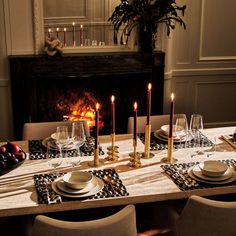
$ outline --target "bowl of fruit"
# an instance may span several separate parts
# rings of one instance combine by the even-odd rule
[[[23,163],[26,158],[26,153],[16,144],[11,142],[7,142],[7,143],[1,146],[0,147],[0,175],[6,174],[7,173],[12,170],[16,168]]]

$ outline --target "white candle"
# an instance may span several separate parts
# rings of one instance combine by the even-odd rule
[[[80,28],[80,46],[83,46],[83,36],[84,38],[83,33],[83,26],[81,23]]]
[[[76,46],[75,33],[75,22],[72,22],[73,32],[73,45]]]

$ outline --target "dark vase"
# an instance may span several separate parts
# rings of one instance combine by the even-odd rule
[[[139,28],[139,52],[145,53],[149,53],[153,52],[153,51],[155,47],[155,43],[153,35],[152,28],[150,27],[145,27],[140,25]]]

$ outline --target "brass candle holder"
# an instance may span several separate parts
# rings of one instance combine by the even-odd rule
[[[136,168],[141,167],[141,163],[140,160],[141,154],[136,151],[137,145],[136,141],[134,139],[134,145],[133,143],[134,150],[135,151],[129,154],[130,158],[130,163],[128,164],[132,167]]]
[[[118,152],[119,147],[117,146],[115,146],[115,133],[112,133],[111,135],[111,139],[112,143],[111,146],[110,146],[106,149],[108,150],[107,154],[108,154],[107,160],[110,161],[116,161],[119,157],[119,150]]]
[[[151,132],[151,125],[149,124],[150,125],[146,125],[145,132],[145,149],[143,153],[142,154],[142,158],[146,159],[150,159],[150,158],[154,157],[154,155],[151,151],[150,153],[150,148]]]
[[[102,166],[102,164],[99,160],[99,148],[95,148],[97,149],[94,149],[94,160],[88,164],[90,167],[97,167]]]
[[[173,137],[169,137],[168,140],[168,147],[167,154],[167,158],[163,158],[162,161],[169,164],[172,164],[177,162],[177,159],[175,158],[173,158]]]

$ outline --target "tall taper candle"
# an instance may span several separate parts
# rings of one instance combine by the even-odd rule
[[[134,105],[134,120],[133,135],[133,139],[135,143],[136,146],[137,142],[137,102],[135,102]]]
[[[99,148],[98,147],[98,141],[99,127],[99,103],[96,103],[96,107],[95,118],[95,149]]]
[[[170,120],[169,124],[170,122],[169,126],[170,124],[169,129],[169,138],[172,138],[173,134],[173,130],[174,116],[174,93],[171,94],[170,109]]]
[[[81,23],[80,28],[80,46],[83,46],[83,42],[84,40],[83,41],[84,36],[83,33],[84,35],[83,30],[83,26]]]
[[[64,29],[64,46],[66,46],[66,33],[67,29],[65,27]]]
[[[72,22],[73,32],[73,46],[76,46],[75,33],[75,22]]]
[[[56,37],[59,38],[59,28],[57,26],[56,31]]]
[[[111,134],[114,134],[115,132],[115,101],[114,103],[115,99],[114,95],[112,95],[111,98]]]
[[[147,103],[147,125],[151,124],[150,123],[151,109],[151,92],[152,84],[150,83],[148,84],[148,88]]]
[[[48,32],[48,38],[51,38],[51,33],[52,31],[49,27]]]

